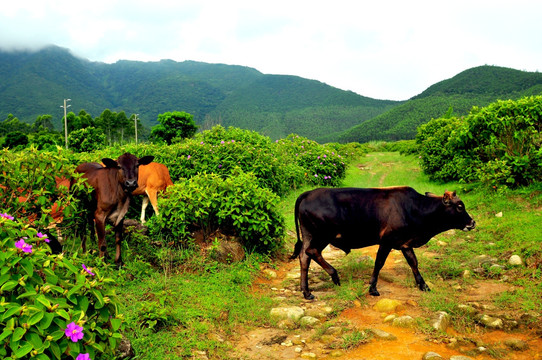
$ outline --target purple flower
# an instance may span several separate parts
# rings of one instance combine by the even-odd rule
[[[233,143],[235,143],[235,140],[233,139],[230,141]]]
[[[204,145],[204,144],[203,140],[200,144],[200,145]]]
[[[221,144],[224,144],[226,142],[223,140],[222,139]]]
[[[86,265],[82,263],[82,268],[89,274],[93,276],[95,275],[90,269],[86,267]]]
[[[27,253],[32,253],[32,245],[28,244],[23,240],[26,238],[21,238],[20,240],[15,243],[16,248],[17,248]]]
[[[72,342],[76,342],[81,339],[82,339],[84,335],[83,332],[83,327],[79,326],[74,322],[71,322],[71,323],[67,325],[67,327],[65,331],[65,335],[69,338],[70,338]]]
[[[191,157],[191,155],[188,155],[187,158],[188,161]]]
[[[0,217],[5,218],[9,220],[14,220],[14,217],[6,213],[2,213],[1,215],[0,213]]]
[[[322,156],[325,158],[327,158],[327,155],[325,154]]]
[[[44,234],[40,232],[38,232],[37,235],[38,238],[43,239],[46,243],[50,243],[50,239],[48,239],[48,235],[46,234]]]
[[[90,357],[89,353],[82,353],[77,356],[76,360],[93,360]]]
[[[218,168],[221,168],[223,166],[220,164],[219,163]]]

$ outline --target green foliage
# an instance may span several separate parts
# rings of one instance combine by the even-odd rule
[[[10,148],[15,150],[23,148],[27,145],[29,141],[27,135],[19,131],[15,131],[7,134],[4,140],[2,147],[6,148]]]
[[[101,130],[93,127],[89,127],[71,132],[68,137],[68,147],[77,152],[90,152],[99,149],[105,145],[106,136],[104,134]]]
[[[196,133],[197,127],[194,121],[193,115],[187,113],[185,112],[175,111],[173,112],[168,112],[158,115],[158,119],[159,125],[154,126],[151,130],[151,139],[154,141],[162,141],[169,145],[186,138],[191,138]]]
[[[123,318],[118,312],[118,299],[111,287],[112,280],[102,276],[98,268],[86,269],[75,258],[71,259],[62,255],[51,255],[43,237],[35,229],[15,220],[0,217],[0,313],[0,358],[41,359],[75,359],[80,353],[88,353],[92,359],[111,359],[120,341],[123,328]],[[66,335],[66,330],[71,322],[82,327],[83,338],[75,342]]]
[[[452,117],[435,119],[419,128],[417,140],[421,147],[421,162],[423,170],[433,179],[443,181],[456,180],[479,181],[493,188],[525,185],[538,181],[542,178],[542,96],[526,97],[516,101],[498,101],[483,108],[473,108],[467,117],[460,119]]]
[[[254,175],[244,173],[238,168],[233,171],[231,175],[225,179],[215,174],[201,174],[176,184],[168,189],[166,196],[160,199],[161,212],[159,217],[152,217],[148,224],[151,236],[160,237],[167,241],[172,241],[178,246],[189,247],[192,240],[191,234],[197,230],[202,230],[207,235],[219,228],[223,233],[234,235],[239,238],[246,248],[259,252],[269,252],[277,250],[282,243],[284,228],[282,216],[275,210],[279,198],[269,190],[260,188]]]

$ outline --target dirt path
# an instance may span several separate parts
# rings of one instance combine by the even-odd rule
[[[320,319],[315,325],[301,326],[287,322],[279,322],[271,327],[257,328],[240,336],[234,346],[236,353],[232,357],[244,359],[330,359],[353,360],[372,359],[421,360],[427,352],[434,352],[446,359],[461,355],[474,359],[542,359],[542,328],[531,329],[522,325],[513,330],[492,330],[478,325],[472,327],[465,333],[459,333],[453,323],[443,332],[436,332],[430,329],[429,320],[433,315],[420,305],[422,293],[412,285],[412,275],[400,252],[392,252],[381,273],[378,286],[381,297],[373,297],[366,293],[357,299],[346,303],[333,301],[339,288],[334,286],[326,273],[314,262],[309,273],[309,283],[316,299],[312,301],[305,301],[299,291],[299,261],[284,262],[276,269],[263,269],[264,274],[254,286],[254,290],[275,298],[278,307],[297,307],[303,309],[305,314]],[[483,307],[496,292],[507,290],[507,285],[486,280],[475,283],[457,294],[465,304],[473,302]],[[324,252],[324,257],[341,272],[344,255],[342,251],[328,248]],[[398,300],[403,304],[393,311],[381,312],[374,309],[375,304],[382,299]],[[389,320],[389,315],[400,317],[407,315],[417,320],[417,324],[411,328],[395,326]],[[377,246],[353,251],[348,257],[364,259],[368,256],[375,258]],[[384,334],[391,335],[392,341],[381,338]],[[422,256],[424,250],[420,249],[417,253]],[[365,276],[368,283],[370,270]],[[356,336],[362,338],[355,342]]]

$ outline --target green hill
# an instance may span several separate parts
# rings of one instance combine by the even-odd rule
[[[481,66],[464,71],[450,79],[439,82],[403,104],[395,107],[388,111],[341,133],[331,134],[327,139],[337,139],[341,142],[350,142],[354,141],[363,142],[378,140],[394,141],[404,139],[413,139],[416,134],[416,129],[419,125],[427,122],[433,118],[441,117],[451,107],[457,116],[466,115],[475,106],[485,106],[499,99],[517,99],[524,96],[542,94],[542,74],[538,73],[521,71],[507,68],[492,66]]]
[[[93,62],[73,56],[68,50],[52,46],[36,52],[0,52],[0,122],[12,114],[24,122],[31,123],[40,115],[51,114],[56,127],[60,130],[63,111],[60,107],[66,98],[72,98],[70,110],[76,113],[83,109],[96,118],[106,108],[115,111],[124,111],[129,115],[137,112],[143,124],[148,127],[155,125],[158,114],[170,111],[183,111],[193,114],[196,122],[204,129],[216,124],[230,125],[258,131],[274,138],[282,137],[293,132],[316,139],[332,132],[343,131],[388,110],[401,102],[370,99],[351,92],[338,89],[317,81],[291,76],[267,75],[248,67],[190,61],[178,62],[167,60],[155,62],[120,61],[113,64]]]

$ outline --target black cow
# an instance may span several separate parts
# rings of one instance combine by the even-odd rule
[[[93,200],[90,205],[88,222],[91,227],[91,234],[94,235],[94,230],[93,223],[95,223],[96,232],[98,236],[98,246],[100,256],[105,256],[106,252],[105,231],[105,224],[108,219],[114,225],[116,237],[116,252],[115,261],[118,265],[122,265],[121,250],[121,246],[124,217],[129,207],[132,192],[138,187],[138,166],[148,164],[153,161],[154,156],[146,156],[139,159],[135,156],[129,153],[125,153],[119,157],[116,161],[108,158],[101,159],[104,166],[98,163],[84,163],[79,165],[75,171],[83,174],[89,184],[93,189]],[[86,238],[83,236],[82,245],[83,251],[86,252]]]
[[[450,229],[462,229],[466,231],[475,228],[475,222],[466,211],[463,202],[457,197],[455,192],[446,191],[442,197],[432,194],[421,195],[409,187],[392,187],[388,188],[320,188],[300,194],[295,205],[295,222],[298,241],[291,259],[299,256],[301,268],[301,289],[306,300],[314,298],[308,287],[308,271],[311,260],[315,260],[331,277],[336,286],[341,284],[337,272],[322,256],[321,252],[329,243],[347,253],[352,249],[375,245],[379,245],[373,273],[370,282],[369,294],[378,297],[377,282],[379,273],[392,249],[401,250],[412,270],[418,287],[423,291],[430,291],[418,269],[418,263],[413,249],[426,244],[433,236]],[[303,242],[300,238],[300,226]]]

